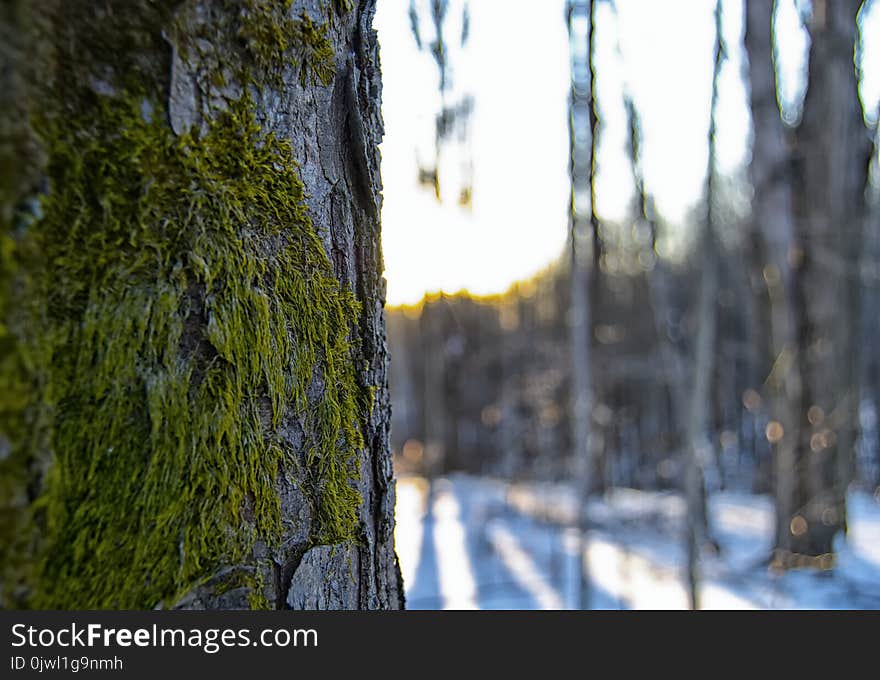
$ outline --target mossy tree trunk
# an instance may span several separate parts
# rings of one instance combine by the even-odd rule
[[[0,500],[2,523],[0,604],[9,607],[96,608],[399,608],[403,594],[393,546],[394,489],[390,459],[383,278],[379,238],[380,186],[377,145],[382,135],[378,50],[371,24],[375,0],[107,0],[4,3],[0,159]]]

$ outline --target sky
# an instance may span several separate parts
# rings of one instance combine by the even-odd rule
[[[453,61],[451,101],[468,92],[475,100],[469,148],[452,146],[441,164],[442,202],[417,181],[419,164],[427,165],[433,154],[433,116],[439,105],[437,70],[428,52],[419,51],[410,28],[408,0],[379,0],[375,21],[381,52],[385,137],[382,144],[383,240],[389,305],[416,303],[426,292],[466,290],[478,296],[502,292],[513,282],[533,275],[560,257],[566,240],[569,189],[567,103],[570,81],[569,41],[564,18],[565,0],[470,0],[470,39]],[[667,223],[682,223],[702,192],[706,167],[712,68],[713,0],[616,0],[616,13],[608,2],[597,8],[597,92],[602,122],[597,183],[597,211],[605,220],[624,219],[632,194],[631,174],[625,151],[627,128],[622,96],[626,87],[639,111],[643,129],[643,159],[646,186]],[[743,0],[724,0],[723,35],[729,49],[719,85],[718,170],[733,174],[747,162],[750,130],[742,50]],[[802,71],[808,42],[793,0],[781,0],[777,17],[781,93],[786,115],[794,119],[803,89]],[[873,111],[880,96],[880,69],[868,66],[880,62],[880,2],[875,0],[861,22],[864,40],[862,98]],[[467,171],[460,159],[472,158],[473,203],[469,211],[455,201]],[[458,34],[462,0],[450,0],[449,36]],[[425,21],[421,31],[430,40],[431,22]]]

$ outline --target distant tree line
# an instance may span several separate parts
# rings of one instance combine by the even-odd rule
[[[635,197],[629,217],[621,223],[600,220],[595,210],[595,140],[602,126],[592,94],[597,73],[592,61],[596,2],[571,2],[568,22],[580,13],[589,23],[586,67],[573,62],[571,112],[572,164],[571,253],[531,280],[514,285],[504,295],[480,299],[457,295],[430,295],[417,307],[388,310],[393,403],[393,446],[400,466],[431,474],[462,470],[519,479],[588,479],[593,494],[612,486],[684,490],[690,469],[700,494],[729,487],[774,495],[777,512],[774,563],[780,566],[831,565],[835,536],[846,530],[846,489],[854,482],[871,489],[880,487],[880,353],[874,350],[880,291],[880,213],[868,170],[877,157],[877,133],[859,98],[854,53],[858,47],[861,0],[815,1],[805,24],[810,36],[806,94],[797,124],[787,125],[778,109],[773,0],[746,0],[744,42],[754,139],[747,181],[720,175],[714,167],[714,86],[705,195],[686,220],[691,246],[678,257],[667,257],[661,245],[671,229],[653,207],[653,198],[641,171],[641,129],[637,106],[626,96]],[[588,429],[577,414],[578,375],[589,376]],[[719,35],[725,2],[716,9],[715,80],[728,49]],[[572,329],[581,317],[589,323],[582,342]],[[752,192],[750,210],[742,209],[743,188]],[[588,356],[587,370],[578,371],[579,356]]]

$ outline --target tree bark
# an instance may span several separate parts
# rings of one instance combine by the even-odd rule
[[[4,534],[2,607],[99,608],[401,608],[404,598],[393,544],[394,488],[389,445],[390,416],[379,217],[381,202],[378,145],[382,134],[378,46],[371,24],[376,0],[212,2],[208,0],[79,2],[17,3],[18,48],[6,51],[3,74],[21,83],[15,105],[31,114],[19,131],[8,126],[12,109],[4,99],[3,128],[27,143],[0,146],[3,165],[28,163],[30,183],[3,191],[0,233],[6,256],[0,290],[0,384],[17,386],[0,397],[0,415],[2,511],[15,519],[18,561],[5,560],[14,540]]]

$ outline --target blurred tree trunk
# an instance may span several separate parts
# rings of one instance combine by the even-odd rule
[[[716,118],[718,95],[718,81],[723,60],[721,1],[715,5],[715,31],[714,62],[708,138],[708,157],[705,195],[706,211],[702,224],[699,248],[701,267],[701,275],[697,317],[697,332],[686,435],[686,461],[685,480],[687,507],[687,569],[691,608],[699,609],[698,569],[700,547],[708,535],[708,517],[703,462],[709,457],[706,447],[710,445],[707,435],[714,368],[714,356],[717,322],[715,307],[719,283],[720,256],[715,211],[715,168]]]
[[[573,78],[569,103],[571,196],[570,201],[570,305],[569,314],[570,336],[570,358],[572,369],[571,411],[573,458],[579,500],[578,521],[582,544],[579,550],[580,566],[579,609],[588,609],[590,582],[586,555],[587,545],[586,535],[589,527],[588,500],[591,489],[594,463],[591,447],[590,432],[592,412],[592,398],[590,368],[591,325],[589,268],[591,245],[587,231],[593,224],[583,206],[590,201],[590,214],[595,214],[592,203],[594,154],[589,150],[592,143],[592,104],[594,76],[592,70],[594,0],[569,3],[568,24],[571,38],[573,22],[577,20],[588,22],[590,29],[586,49],[571,45],[573,60]]]
[[[869,141],[860,104],[854,58],[860,0],[818,0],[813,3],[810,30],[809,78],[801,122],[796,131],[794,198],[795,226],[800,249],[792,253],[803,315],[797,328],[798,352],[805,368],[800,416],[804,434],[799,440],[803,450],[797,461],[793,507],[784,507],[780,525],[789,524],[787,547],[793,553],[814,556],[832,554],[834,535],[846,529],[845,493],[851,477],[857,431],[859,377],[856,372],[859,328],[858,300],[860,292],[859,258],[862,242]]]
[[[371,26],[375,2],[212,3],[200,0],[69,1],[3,3],[3,80],[1,165],[24,170],[1,193],[3,271],[0,277],[0,506],[14,533],[2,536],[2,606],[64,608],[399,608],[404,603],[393,543],[394,491],[390,455],[383,278],[379,238],[380,81],[376,35]]]
[[[771,29],[774,3],[770,0],[748,0],[746,7],[746,26],[745,39],[749,62],[750,98],[754,135],[750,173],[754,194],[752,206],[752,224],[756,253],[756,268],[763,286],[763,294],[758,298],[759,318],[767,321],[755,330],[769,339],[771,360],[761,376],[772,425],[768,432],[774,451],[775,502],[777,511],[776,547],[790,552],[790,523],[796,509],[803,505],[802,486],[798,481],[802,451],[800,431],[801,419],[802,354],[797,352],[798,304],[796,290],[798,270],[791,269],[791,258],[796,251],[791,192],[791,156],[778,106]]]
[[[525,473],[526,463],[523,453],[523,425],[520,410],[520,402],[522,395],[521,371],[524,363],[521,351],[521,339],[517,330],[504,327],[513,318],[518,318],[517,300],[504,299],[500,304],[499,316],[502,329],[500,347],[501,356],[500,361],[500,435],[501,457],[500,469],[502,476],[512,480]]]
[[[874,185],[868,214],[872,216],[866,230],[866,241],[865,250],[869,260],[864,268],[868,278],[862,303],[864,318],[861,341],[871,343],[880,333],[880,320],[876,311],[880,306],[880,191]],[[876,488],[880,488],[880,352],[865,352],[863,359],[865,366],[865,384],[874,409],[873,439],[870,443],[874,451],[873,468],[873,476],[868,481]],[[875,114],[872,155],[873,173],[880,171],[880,105]]]
[[[426,469],[430,479],[440,476],[444,471],[447,463],[448,417],[446,402],[446,365],[445,342],[447,335],[445,325],[445,303],[442,294],[434,304],[424,306],[420,319],[424,350],[422,358],[424,370],[424,396],[423,400],[425,445],[424,450]]]

